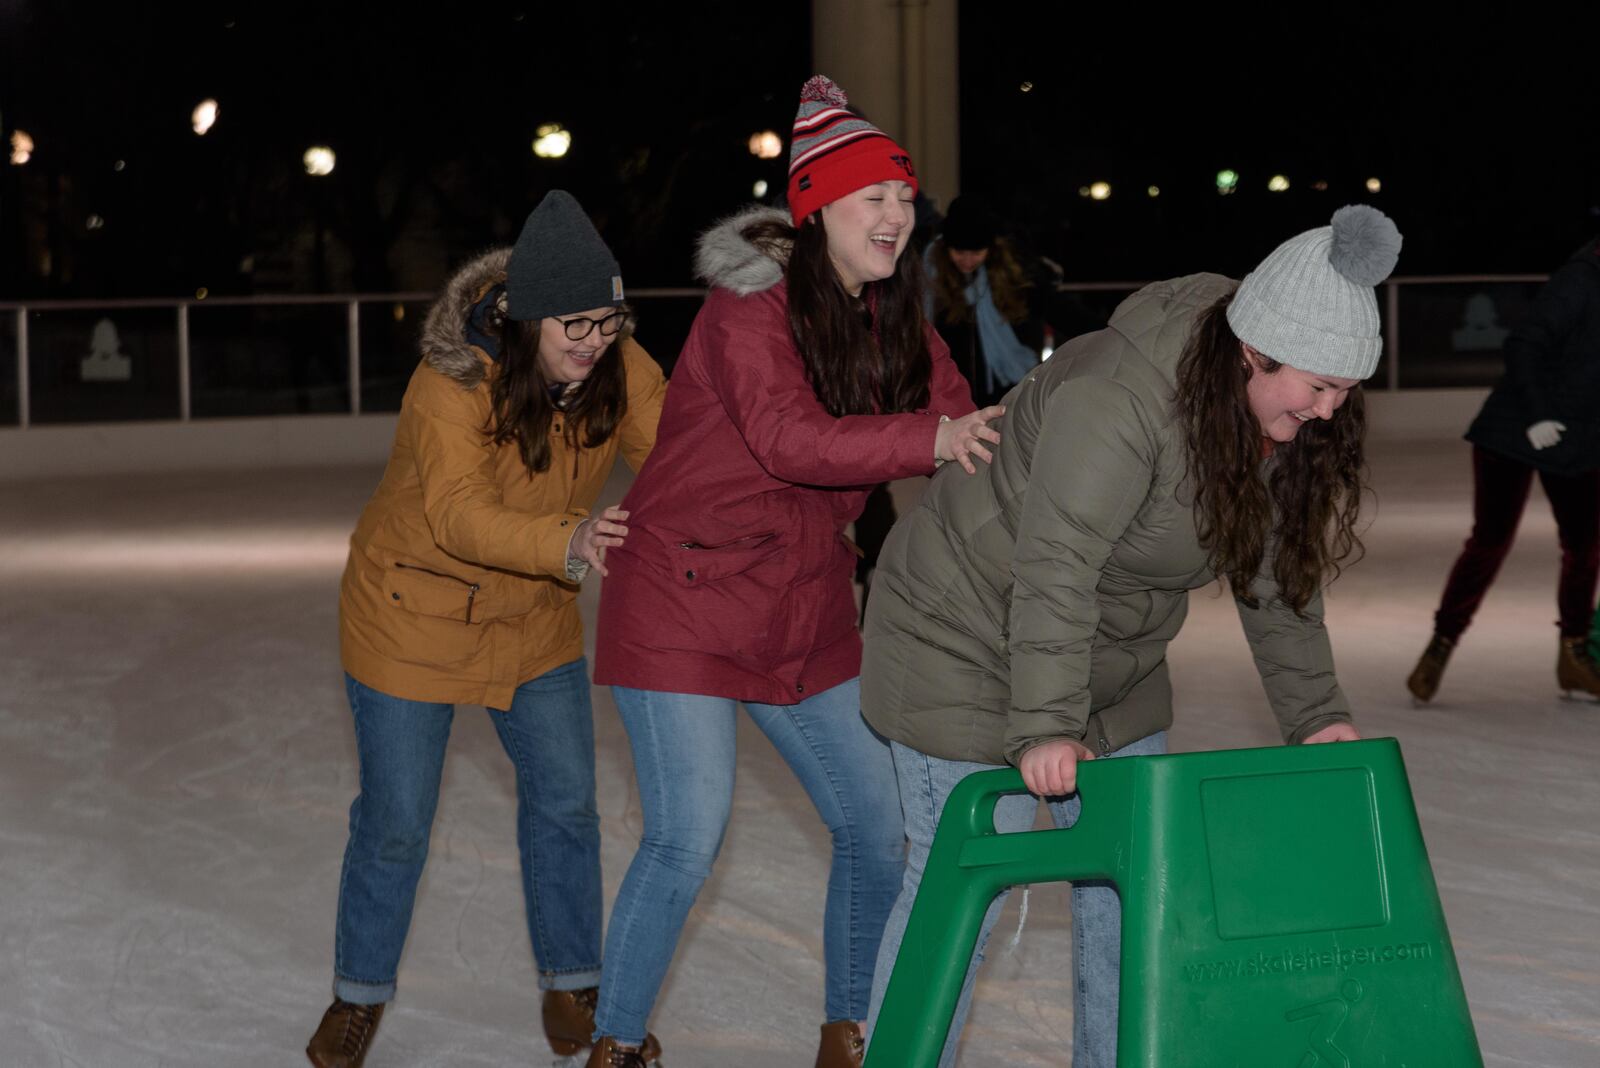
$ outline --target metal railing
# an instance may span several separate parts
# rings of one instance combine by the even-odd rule
[[[195,419],[195,374],[192,340],[193,317],[220,308],[284,309],[344,306],[344,361],[342,389],[349,397],[336,410],[359,416],[363,410],[363,367],[362,308],[377,305],[393,306],[398,323],[406,305],[426,304],[437,298],[433,291],[319,296],[273,296],[166,299],[0,302],[0,317],[9,312],[14,322],[16,426],[24,429],[36,423],[34,402],[40,385],[30,377],[34,356],[30,320],[55,312],[99,314],[120,311],[171,311],[176,353],[175,398],[168,394],[164,404],[175,402],[178,420]],[[1437,383],[1424,374],[1412,383],[1402,373],[1402,352],[1408,324],[1402,317],[1406,293],[1421,294],[1424,287],[1439,287],[1461,293],[1469,287],[1463,329],[1477,331],[1472,360],[1456,360],[1455,379],[1445,374],[1442,384],[1487,385],[1499,368],[1496,341],[1531,300],[1536,286],[1549,276],[1540,274],[1457,275],[1390,278],[1385,284],[1382,304],[1386,350],[1379,370],[1383,388],[1390,390]],[[1064,282],[1057,287],[1058,296],[1085,302],[1078,327],[1092,329],[1103,323],[1114,303],[1107,298],[1136,291],[1144,282]],[[652,304],[660,311],[663,302],[701,298],[702,288],[646,288],[629,293],[629,300],[649,315]],[[1438,341],[1415,342],[1441,368],[1460,355],[1459,347],[1441,357]],[[1419,308],[1411,315],[1431,320],[1424,337],[1431,340],[1440,334],[1440,309]],[[653,339],[660,355],[676,353],[670,327]],[[680,324],[685,334],[691,309],[681,309]],[[166,414],[128,416],[133,419],[171,418]],[[1444,302],[1446,312],[1455,307],[1453,296]],[[330,379],[315,388],[326,390],[334,384]],[[99,421],[92,418],[48,421]],[[10,422],[0,412],[0,425]]]

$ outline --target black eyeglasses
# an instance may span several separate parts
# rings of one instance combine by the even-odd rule
[[[581,316],[577,316],[560,320],[563,325],[566,337],[570,340],[576,341],[583,340],[598,326],[602,336],[609,337],[616,335],[621,329],[626,316],[624,312],[615,312],[597,320]]]

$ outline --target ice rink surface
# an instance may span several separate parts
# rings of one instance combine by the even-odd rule
[[[293,1066],[329,998],[335,896],[357,765],[336,650],[336,588],[349,532],[380,471],[369,467],[16,483],[0,489],[0,1067]],[[1327,610],[1341,677],[1365,734],[1400,738],[1487,1065],[1499,1068],[1589,1068],[1600,1063],[1600,705],[1560,700],[1554,684],[1556,543],[1548,508],[1536,488],[1517,546],[1429,708],[1414,709],[1401,683],[1426,641],[1443,577],[1469,526],[1468,447],[1444,442],[1376,446],[1367,556],[1332,587]],[[828,838],[796,782],[758,731],[743,722],[735,816],[717,872],[702,894],[653,1020],[670,1068],[809,1067],[821,1018],[821,920]],[[511,769],[483,712],[464,708],[457,717],[431,850],[394,1002],[367,1063],[370,1067],[548,1065],[520,896]],[[1014,894],[984,971],[961,1062],[970,1068],[1069,1064],[1072,1029],[1068,895],[1057,885],[1035,890],[1020,946],[1005,951],[1017,918]],[[1268,745],[1279,741],[1230,601],[1211,588],[1193,594],[1190,621],[1170,651],[1178,707],[1174,751]],[[636,844],[640,821],[627,744],[606,690],[595,693],[608,901]],[[596,587],[584,590],[586,619],[592,619]]]

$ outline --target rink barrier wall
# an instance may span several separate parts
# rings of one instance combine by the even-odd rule
[[[0,480],[143,472],[380,463],[387,453],[399,400],[416,360],[416,334],[433,294],[415,293],[0,303]],[[1532,300],[1545,275],[1395,277],[1382,286],[1385,352],[1366,388],[1372,440],[1449,440],[1462,434],[1500,370],[1499,342]],[[658,288],[630,291],[630,303],[645,309],[657,358],[667,370],[704,292],[696,288]],[[1050,316],[1060,329],[1091,329],[1142,282],[1059,283]]]

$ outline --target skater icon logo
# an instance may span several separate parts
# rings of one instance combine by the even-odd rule
[[[1307,1049],[1297,1063],[1296,1068],[1351,1068],[1351,1059],[1334,1041],[1350,1015],[1351,1007],[1362,998],[1363,990],[1357,979],[1347,979],[1341,984],[1338,996],[1295,1008],[1285,1013],[1285,1020],[1292,1023],[1307,1020],[1315,1020],[1307,1038]]]
[[[898,166],[909,176],[915,176],[914,166],[910,157],[902,154],[892,154],[890,157],[891,162]]]

